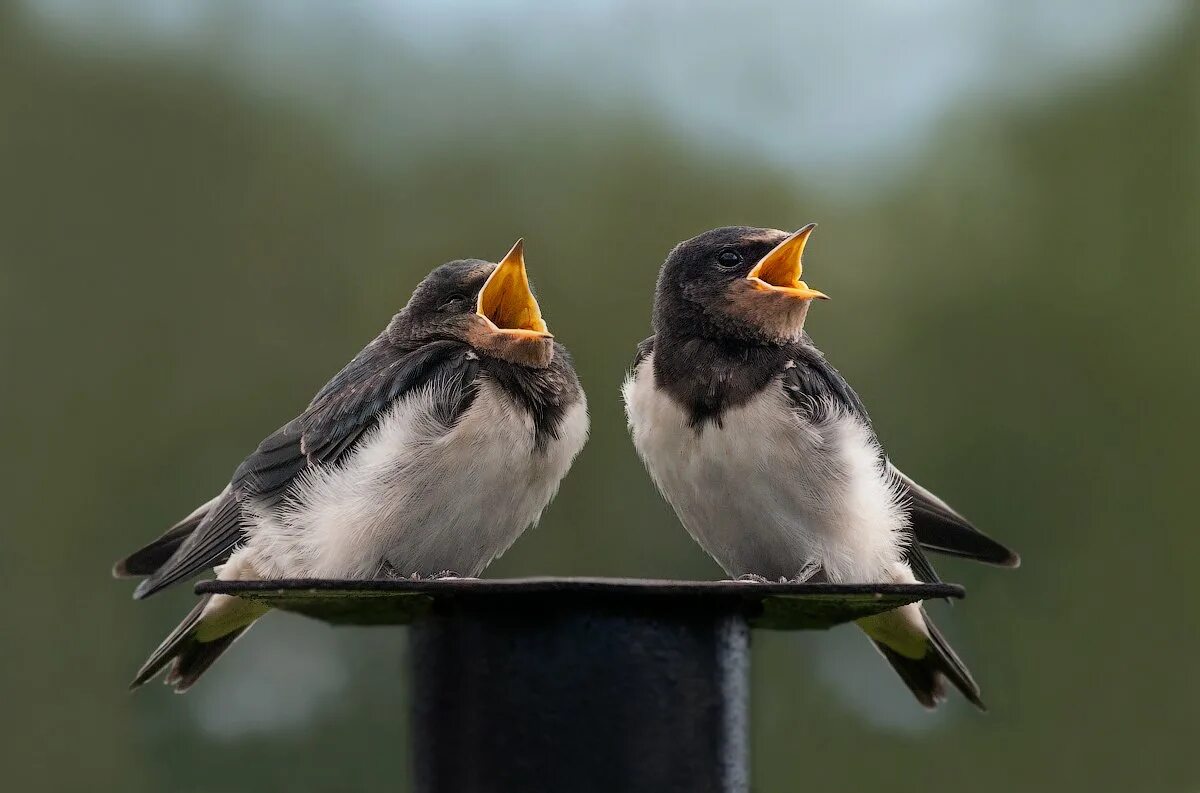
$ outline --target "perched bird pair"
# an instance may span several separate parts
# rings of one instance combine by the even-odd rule
[[[519,242],[497,265],[470,259],[442,265],[425,278],[385,330],[321,390],[302,414],[269,437],[239,466],[226,490],[114,568],[118,576],[146,576],[134,594],[140,599],[215,565],[220,579],[476,575],[536,521],[587,438],[586,402],[565,348],[551,338],[530,289]],[[802,255],[812,224],[795,233],[744,227],[719,228],[677,245],[662,267],[654,307],[654,335],[642,343],[623,389],[635,446],[686,529],[730,575],[741,579],[906,583],[938,580],[921,548],[1014,567],[1018,557],[889,464],[857,395],[811,343],[803,328],[810,302],[826,297],[800,280]],[[920,702],[931,707],[943,698],[946,678],[980,708],[979,687],[918,604],[859,621]],[[167,667],[167,683],[185,691],[264,610],[243,600],[207,595],[149,658],[133,681],[137,687]]]

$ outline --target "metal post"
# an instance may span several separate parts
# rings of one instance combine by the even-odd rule
[[[512,793],[535,791],[652,793],[739,793],[747,790],[749,626],[737,610],[705,611],[669,603],[624,602],[588,605],[557,599],[531,603],[518,613],[484,601],[438,603],[433,614],[414,623],[411,636],[415,775],[418,793],[441,791]]]
[[[927,598],[963,597],[962,588],[951,584],[871,584],[702,582],[573,578],[507,580],[375,581],[280,580],[270,581],[208,581],[197,584],[196,592],[234,595],[339,625],[409,625],[413,698],[414,776],[418,793],[590,793],[747,792],[749,629],[817,631]]]

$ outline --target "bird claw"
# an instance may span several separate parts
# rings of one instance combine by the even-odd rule
[[[767,584],[772,582],[762,575],[748,573],[740,575],[735,578],[726,580],[735,582]]]
[[[828,581],[823,569],[819,563],[809,563],[802,567],[795,577],[789,578],[785,576],[781,576],[773,580],[758,574],[749,573],[740,575],[735,578],[726,580],[737,582],[767,584],[777,583],[784,584],[811,583],[823,583]]]
[[[384,579],[411,581],[428,581],[458,579],[470,579],[452,570],[447,569],[429,576],[423,576],[415,571],[408,574],[401,573],[390,561],[384,560],[381,564],[376,577]]]

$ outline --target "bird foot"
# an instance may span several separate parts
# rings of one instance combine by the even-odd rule
[[[747,583],[754,583],[765,584],[772,583],[770,580],[763,576],[756,574],[743,574],[731,579],[725,579],[728,581]]]
[[[823,569],[819,563],[810,563],[802,567],[795,577],[789,578],[785,576],[780,576],[776,579],[769,579],[763,575],[749,573],[740,575],[735,578],[726,580],[738,582],[766,584],[777,583],[823,583],[828,581]]]
[[[452,570],[444,570],[429,576],[423,576],[416,572],[405,574],[400,572],[390,561],[384,560],[381,564],[376,577],[382,579],[416,581],[427,581],[456,579],[473,580],[473,578],[463,576]]]

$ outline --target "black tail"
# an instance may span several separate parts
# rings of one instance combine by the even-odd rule
[[[203,612],[211,596],[205,596],[157,648],[143,665],[130,685],[132,691],[152,679],[161,671],[169,666],[164,682],[180,693],[187,691],[212,664],[249,626],[245,626],[210,641],[200,641],[195,634]]]
[[[986,712],[987,708],[981,699],[979,686],[922,608],[922,615],[930,638],[926,655],[919,659],[909,658],[876,641],[875,645],[899,675],[920,703],[927,708],[934,708],[946,699],[944,680],[948,679],[968,700],[980,710]]]
[[[114,577],[123,578],[150,576],[164,564],[193,532],[205,517],[215,500],[206,503],[170,528],[160,537],[121,560],[115,563],[112,570]]]

